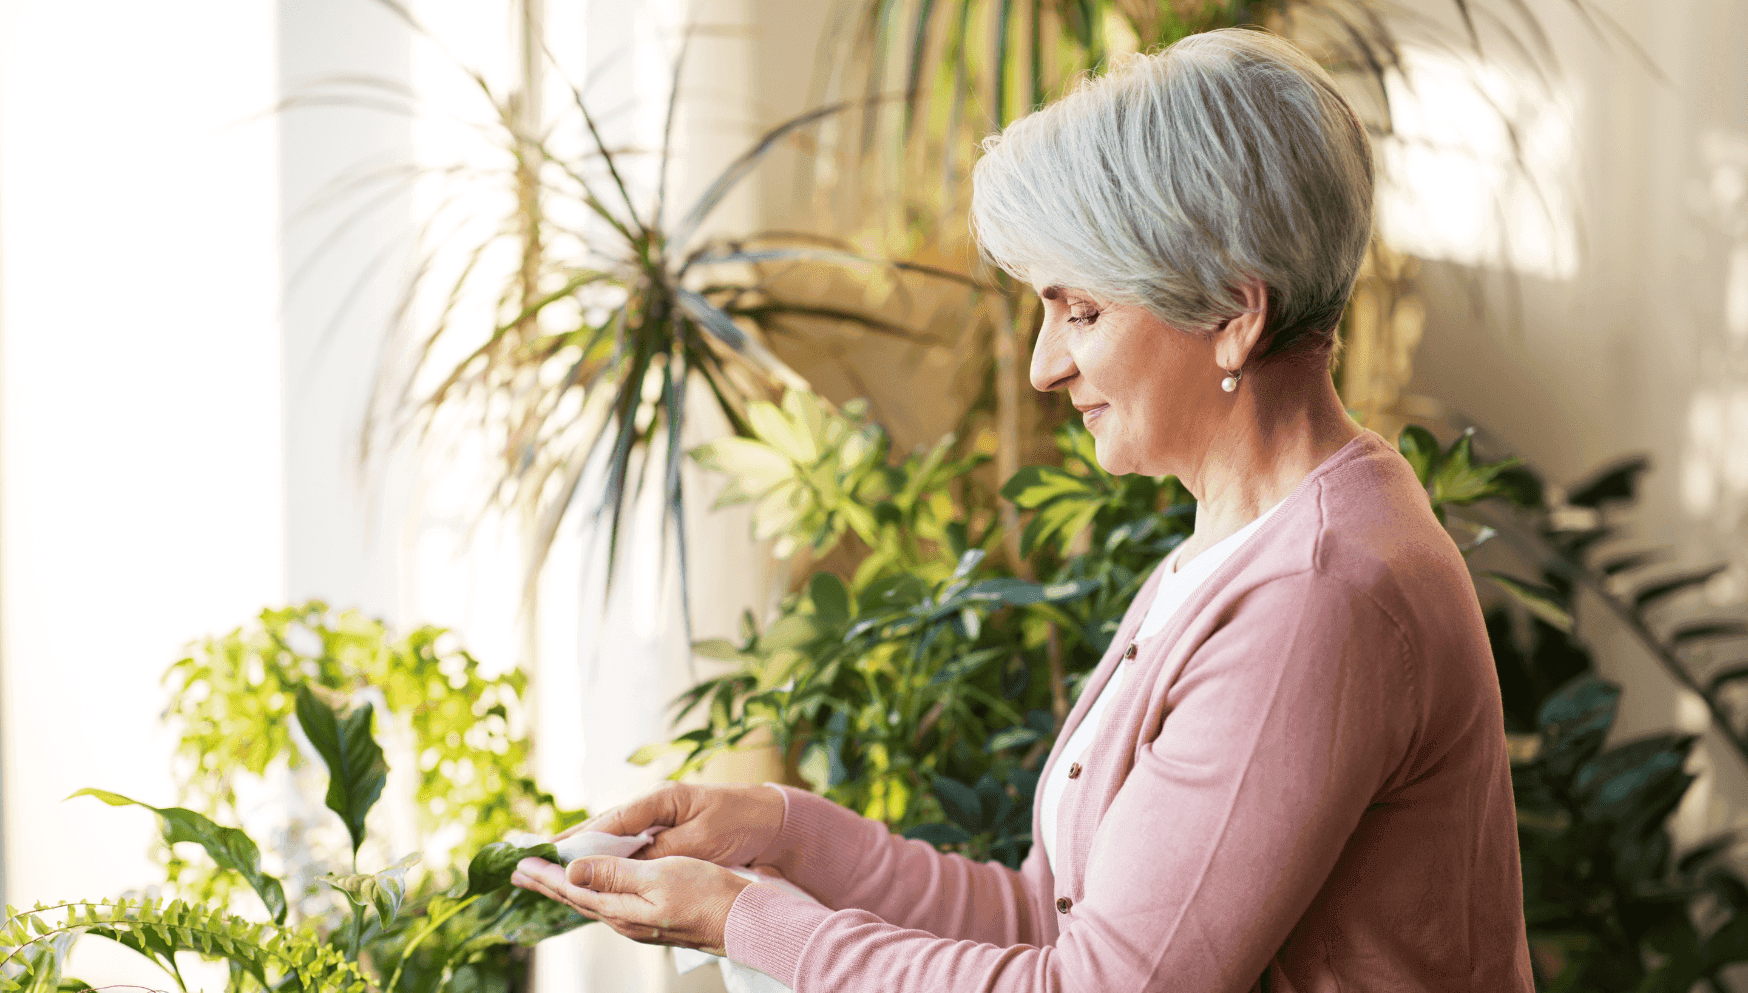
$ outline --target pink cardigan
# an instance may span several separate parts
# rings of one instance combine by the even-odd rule
[[[1532,992],[1511,784],[1496,673],[1472,579],[1405,459],[1376,432],[1366,431],[1322,463],[1129,661],[1123,661],[1161,578],[1155,571],[1129,607],[1111,647],[1085,684],[1045,766],[1046,777],[1063,745],[1117,665],[1134,665],[1060,803],[1057,877],[1036,844],[1019,871],[939,851],[806,791],[779,785],[787,801],[783,828],[759,859],[821,900],[822,907],[768,885],[748,885],[732,904],[724,937],[727,956],[787,983],[797,993],[1297,993],[1347,991]]]

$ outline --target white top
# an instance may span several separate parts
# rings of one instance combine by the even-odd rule
[[[1167,557],[1157,594],[1136,636],[1136,641],[1155,635],[1164,628],[1178,609],[1215,570],[1279,507],[1278,502],[1241,529],[1202,552],[1189,562],[1181,572],[1175,570],[1182,544]],[[1064,746],[1042,788],[1043,792],[1040,825],[1045,856],[1055,874],[1054,838],[1061,797],[1069,782],[1068,769],[1091,744],[1105,709],[1116,696],[1130,666],[1126,658],[1118,666]]]

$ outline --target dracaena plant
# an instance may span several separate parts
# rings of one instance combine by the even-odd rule
[[[507,884],[516,862],[529,855],[557,858],[552,845],[517,846],[501,839],[514,830],[554,831],[587,816],[586,811],[561,809],[529,779],[519,673],[485,678],[474,659],[430,626],[396,640],[376,621],[314,603],[262,613],[259,623],[200,643],[165,674],[175,699],[167,716],[179,731],[186,806],[156,806],[99,788],[77,792],[112,805],[138,805],[156,813],[169,859],[169,885],[114,899],[75,901],[8,911],[0,929],[0,990],[83,987],[62,974],[67,954],[80,934],[108,938],[147,956],[186,989],[174,955],[184,950],[230,963],[230,989],[381,990],[402,993],[515,988],[526,974],[524,948],[588,921],[563,906]],[[322,846],[320,824],[274,834],[281,847],[264,851],[236,822],[235,786],[281,763],[318,763],[328,774],[320,799],[335,843]],[[395,852],[368,832],[369,815],[387,787],[389,752],[419,762],[413,819],[432,841],[459,826],[462,835],[419,852]]]
[[[457,440],[463,430],[482,433],[499,463],[486,508],[515,511],[525,524],[527,595],[566,513],[580,504],[605,526],[608,583],[612,580],[627,496],[651,484],[662,493],[662,563],[672,534],[685,597],[687,560],[680,470],[689,391],[698,387],[711,397],[734,433],[750,434],[746,403],[805,383],[767,344],[798,316],[906,336],[910,329],[862,306],[857,280],[936,277],[974,287],[968,278],[927,266],[871,260],[828,237],[757,233],[722,239],[706,233],[715,211],[774,149],[849,106],[843,101],[804,112],[768,130],[692,198],[681,202],[668,181],[680,166],[672,143],[677,100],[669,99],[658,148],[630,148],[610,142],[574,70],[552,59],[537,18],[526,18],[526,57],[512,86],[496,85],[476,68],[454,61],[479,97],[482,162],[359,167],[341,178],[328,199],[362,204],[345,223],[352,225],[409,183],[432,180],[443,188],[420,223],[422,254],[404,296],[395,360],[383,364],[364,441],[365,457],[385,439]],[[412,112],[405,88],[389,81],[349,76],[307,85],[286,102],[290,106],[348,100]],[[774,281],[782,274],[823,270],[849,281],[848,300],[779,294]],[[555,113],[543,114],[532,96],[547,76],[567,81],[568,98]],[[447,47],[397,0],[377,0],[446,53]],[[441,301],[428,318],[413,314],[414,300]],[[676,91],[684,54],[674,64]]]

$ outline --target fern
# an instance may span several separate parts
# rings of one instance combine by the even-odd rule
[[[338,951],[307,933],[269,923],[251,921],[228,912],[172,900],[121,900],[73,901],[20,911],[8,905],[4,922],[0,922],[0,993],[56,988],[61,961],[70,942],[56,939],[88,933],[108,938],[147,957],[171,975],[183,991],[187,989],[173,956],[183,950],[231,962],[232,989],[241,989],[243,977],[253,978],[262,988],[339,993],[363,993],[376,989],[362,973]],[[55,955],[39,954],[46,947],[55,949]]]

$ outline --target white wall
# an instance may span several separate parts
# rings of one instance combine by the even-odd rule
[[[271,105],[275,95],[274,5],[263,0],[203,0],[166,6],[104,0],[0,2],[0,337],[6,365],[0,384],[0,554],[3,558],[4,796],[7,901],[114,895],[152,879],[145,853],[155,827],[148,812],[61,799],[81,787],[100,786],[161,804],[172,800],[168,738],[158,729],[159,677],[189,638],[233,626],[286,593],[278,289],[277,144],[272,123],[238,123]],[[154,967],[109,942],[89,941],[75,951],[75,974],[91,982],[162,982]]]

